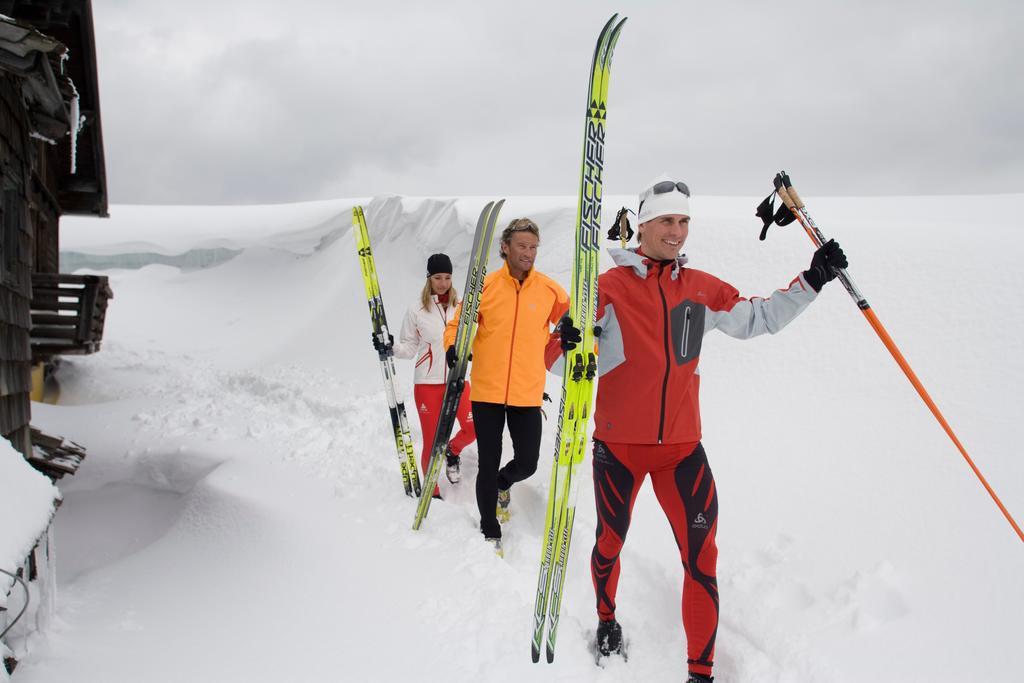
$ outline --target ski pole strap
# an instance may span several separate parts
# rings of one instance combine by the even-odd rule
[[[759,238],[762,242],[766,239],[768,228],[773,224],[785,226],[797,219],[796,210],[788,196],[778,173],[775,180],[775,191],[769,194],[758,206],[755,213],[762,220],[763,224]],[[774,201],[777,193],[784,203],[776,210]]]
[[[795,216],[791,210],[784,204],[776,210],[774,203],[776,192],[770,194],[760,203],[755,212],[758,217],[762,219],[763,225],[759,238],[762,242],[766,239],[768,228],[773,224],[784,226],[790,224],[795,220]]]
[[[609,240],[619,240],[624,249],[626,244],[633,236],[634,232],[630,225],[628,214],[633,213],[632,210],[626,207],[622,207],[618,212],[612,226],[609,230],[607,236]]]

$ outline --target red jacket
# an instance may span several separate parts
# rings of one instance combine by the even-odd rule
[[[684,267],[686,256],[669,263],[652,262],[633,250],[611,250],[618,266],[598,276],[598,324],[602,329],[599,344],[597,393],[594,437],[606,442],[640,444],[697,442],[701,439],[699,359],[703,335],[716,328],[735,338],[745,339],[768,332],[773,334],[792,321],[817,295],[800,275],[785,289],[774,292],[770,298],[743,299],[734,287],[705,272]]]

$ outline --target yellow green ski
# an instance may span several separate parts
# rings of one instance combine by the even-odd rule
[[[589,84],[576,234],[576,247],[570,295],[571,301],[570,316],[581,331],[582,341],[566,356],[556,443],[556,452],[552,470],[534,612],[532,647],[532,661],[539,662],[546,615],[547,619],[546,657],[549,664],[553,659],[578,489],[578,470],[585,454],[596,367],[594,327],[597,307],[597,280],[602,201],[602,183],[607,99],[613,50],[625,20],[614,14],[601,31],[593,58]]]
[[[407,496],[419,496],[421,492],[420,480],[414,454],[414,448],[404,402],[398,399],[395,381],[396,376],[391,339],[389,332],[366,221],[362,207],[356,205],[353,209],[353,225],[374,336],[377,342],[379,360],[387,398],[404,490]]]

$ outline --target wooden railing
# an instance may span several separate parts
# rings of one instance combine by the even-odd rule
[[[107,303],[113,296],[106,276],[33,273],[32,280],[31,316],[32,320],[31,339],[33,362],[40,362],[48,360],[55,355],[90,354],[98,351],[102,341]]]

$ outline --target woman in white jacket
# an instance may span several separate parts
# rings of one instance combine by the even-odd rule
[[[414,395],[423,435],[421,466],[425,473],[429,460],[444,394],[448,371],[443,343],[443,336],[447,322],[454,317],[458,302],[456,291],[451,282],[452,266],[450,258],[444,254],[433,254],[427,260],[427,279],[418,301],[408,309],[403,321],[399,340],[393,346],[394,357],[415,360],[415,380]],[[471,389],[467,380],[456,412],[460,429],[448,443],[447,451],[446,474],[451,483],[458,483],[460,476],[460,456],[462,449],[476,439],[469,397]],[[439,490],[435,487],[434,495],[439,498]]]

